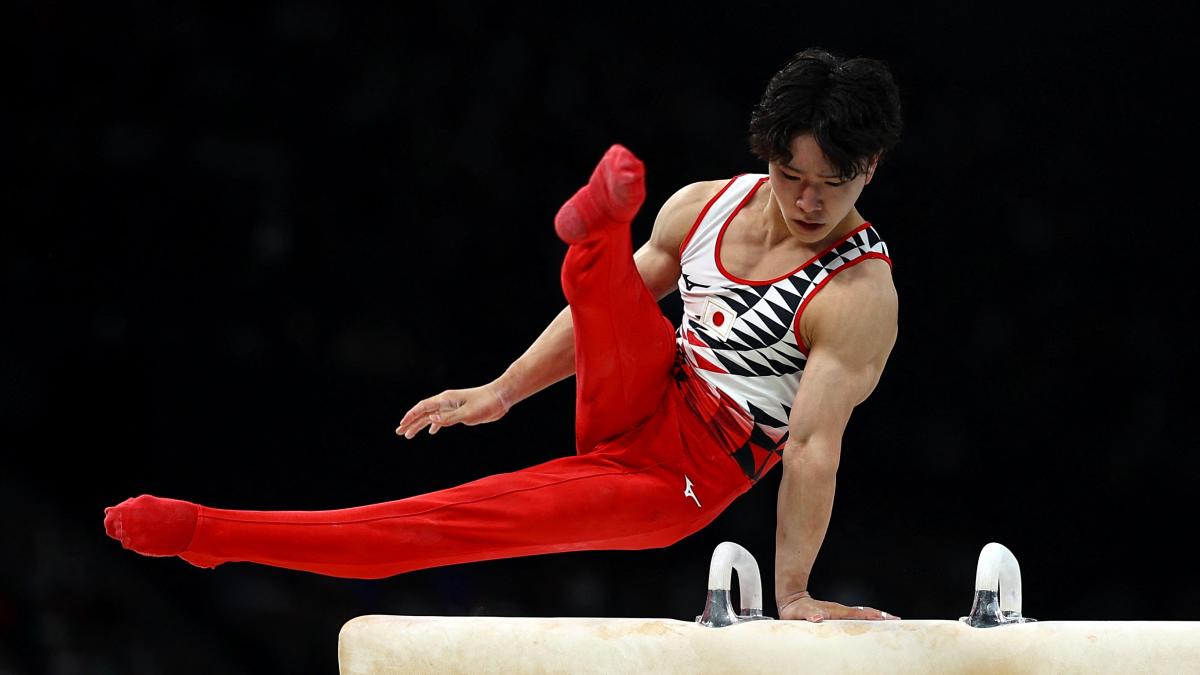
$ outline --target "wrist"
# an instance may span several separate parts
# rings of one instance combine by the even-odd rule
[[[809,574],[794,571],[790,572],[784,572],[775,574],[775,594],[777,598],[780,598],[803,595],[808,593]]]
[[[506,412],[514,405],[522,399],[518,394],[519,391],[507,372],[489,383],[491,388],[502,404]]]
[[[810,593],[806,590],[776,593],[776,607],[783,607],[795,601],[812,597]]]

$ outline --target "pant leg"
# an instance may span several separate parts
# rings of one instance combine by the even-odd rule
[[[611,438],[643,421],[654,411],[668,384],[676,350],[674,329],[643,282],[632,256],[630,227],[611,227],[598,238],[569,246],[562,269],[562,286],[571,308],[575,338],[576,390],[576,446],[579,453],[589,452],[600,441]]]
[[[380,578],[414,570],[468,562],[580,550],[639,549],[667,546],[705,526],[746,488],[744,478],[731,471],[730,461],[715,452],[695,447],[685,450],[677,417],[683,410],[672,387],[647,422],[599,445],[590,453],[559,458],[518,471],[485,477],[456,487],[389,502],[353,508],[322,511],[246,511],[201,507],[194,536],[181,557],[196,565],[209,568],[226,562],[245,561],[339,577]]]

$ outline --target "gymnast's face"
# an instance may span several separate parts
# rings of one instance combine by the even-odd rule
[[[790,162],[774,161],[769,163],[769,181],[777,214],[770,215],[776,223],[781,223],[799,240],[808,244],[819,244],[834,236],[841,236],[852,219],[857,223],[857,213],[854,206],[863,189],[871,180],[877,164],[877,158],[872,161],[867,171],[849,181],[838,178],[810,133],[794,137],[789,146],[793,156]]]

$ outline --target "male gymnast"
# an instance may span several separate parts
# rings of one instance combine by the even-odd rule
[[[854,206],[884,156],[898,143],[902,126],[899,94],[886,63],[864,58],[844,59],[817,48],[800,52],[771,79],[751,118],[749,144],[769,172],[688,184],[668,198],[657,214],[649,240],[633,255],[630,225],[645,199],[644,164],[627,149],[615,143],[553,220],[557,234],[568,246],[560,278],[568,305],[526,351],[497,379],[480,387],[446,391],[418,403],[404,415],[395,432],[409,440],[422,430],[497,421],[515,404],[574,373],[576,377],[576,453],[517,471],[489,476],[455,487],[385,503],[325,511],[251,511],[213,508],[186,501],[143,495],[106,509],[105,531],[127,548],[149,556],[177,556],[201,568],[242,561],[350,578],[378,578],[436,566],[567,551],[666,547],[703,528],[778,463],[784,466],[777,507],[776,600],[780,619],[893,619],[887,612],[814,599],[808,591],[809,575],[830,521],[843,434],[853,409],[874,390],[897,336],[897,303],[886,244]],[[662,314],[657,301],[677,288],[683,297],[684,314],[678,328]]]

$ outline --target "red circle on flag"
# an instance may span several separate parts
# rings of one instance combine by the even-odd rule
[[[724,322],[725,318],[722,312],[714,312],[713,318],[713,322],[717,327],[721,326]]]

